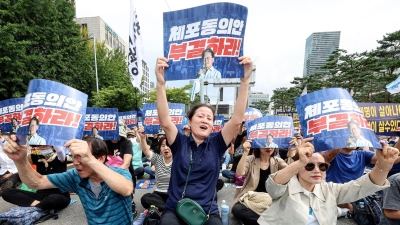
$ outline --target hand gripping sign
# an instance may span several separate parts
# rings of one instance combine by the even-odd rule
[[[229,3],[215,3],[176,11],[165,12],[163,16],[164,23],[164,55],[169,61],[169,66],[165,71],[165,80],[201,79],[206,80],[218,78],[239,78],[244,77],[244,71],[243,67],[239,65],[238,57],[243,55],[243,44],[248,11],[246,7],[237,4]]]
[[[291,141],[293,134],[293,123],[291,117],[279,116],[268,116],[260,118],[248,122],[247,137],[248,140],[252,140],[251,148],[289,148],[289,142]]]
[[[161,128],[160,123],[158,116],[157,106],[154,102],[149,104],[143,104],[143,111],[144,115],[143,124],[145,131],[146,134],[158,134]],[[172,103],[168,103],[169,111],[170,116],[172,121],[176,126],[179,132],[183,132],[184,121],[185,113],[185,106],[184,104]]]
[[[84,135],[93,136],[91,137],[96,137],[103,140],[120,140],[119,136],[118,109],[116,108],[92,108],[88,107],[86,112],[85,123]]]
[[[22,116],[17,133],[19,144],[62,146],[69,140],[74,138],[81,139],[83,132],[87,101],[87,95],[71,87],[52,81],[40,79],[30,80],[27,93],[24,99],[23,106]]]
[[[376,148],[382,148],[376,136],[365,117],[361,114],[359,107],[346,90],[339,88],[331,88],[317,91],[300,97],[295,100],[301,126],[304,137],[314,137],[313,145],[315,146],[315,151],[323,151],[340,148],[347,147]]]

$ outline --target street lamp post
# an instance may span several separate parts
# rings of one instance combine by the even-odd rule
[[[97,94],[99,93],[98,78],[97,64],[96,49],[96,41],[95,36],[93,33],[94,47],[94,51],[95,65],[96,81],[96,86]]]

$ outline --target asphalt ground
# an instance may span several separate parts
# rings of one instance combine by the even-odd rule
[[[72,204],[65,209],[59,212],[59,218],[56,220],[50,219],[42,223],[43,225],[50,224],[74,225],[87,224],[87,220],[80,201],[78,196],[76,194],[72,194],[70,198],[76,200],[76,202]],[[226,182],[224,187],[217,193],[219,207],[222,200],[226,200],[227,204],[231,206],[236,188]],[[138,213],[145,211],[140,203],[140,199],[144,194],[153,192],[153,189],[136,189],[134,197],[136,204],[136,206]],[[0,212],[6,211],[15,206],[6,202],[0,197]],[[356,224],[352,219],[340,218],[337,224],[342,225],[352,225]],[[241,225],[241,223],[233,217],[231,213],[230,225]],[[149,178],[147,174],[145,177],[139,180]],[[220,178],[227,182],[228,180],[224,178]],[[73,166],[69,166],[69,168],[73,168]],[[281,213],[285,213],[284,211]]]

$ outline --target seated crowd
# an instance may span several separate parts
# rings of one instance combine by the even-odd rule
[[[65,209],[70,203],[70,192],[75,193],[80,199],[89,224],[133,224],[137,214],[136,205],[139,201],[145,209],[156,206],[161,213],[160,225],[188,224],[177,212],[177,204],[184,198],[189,198],[197,202],[207,215],[205,225],[222,225],[216,194],[224,185],[224,181],[219,179],[221,170],[226,182],[236,183],[236,192],[231,194],[233,201],[231,207],[233,216],[246,225],[259,224],[336,224],[337,218],[343,216],[351,217],[354,211],[351,203],[383,189],[381,224],[393,224],[400,221],[400,175],[396,174],[399,170],[399,143],[392,138],[382,141],[382,151],[351,147],[315,153],[311,142],[314,138],[303,139],[299,131],[289,143],[296,148],[286,149],[279,149],[272,145],[267,145],[262,148],[251,148],[251,141],[246,139],[246,128],[243,121],[248,95],[248,90],[253,64],[249,57],[239,57],[240,64],[244,66],[245,75],[242,79],[237,101],[231,118],[217,135],[210,135],[215,117],[215,110],[209,104],[198,104],[192,107],[187,114],[189,125],[180,132],[170,118],[166,93],[166,83],[164,79],[164,68],[168,66],[168,60],[162,57],[157,59],[155,72],[157,79],[157,110],[162,129],[157,135],[147,135],[141,125],[128,131],[123,119],[119,121],[119,140],[105,140],[97,134],[98,128],[93,128],[93,137],[85,137],[81,140],[74,139],[67,142],[64,147],[68,148],[75,168],[67,171],[67,160],[63,147],[17,145],[15,133],[0,134],[0,194],[7,202],[39,212]],[[154,192],[146,194],[140,199],[134,199],[136,182],[144,177],[155,178]],[[16,189],[21,181],[29,188],[37,191]],[[368,173],[363,170],[368,166],[372,167]]]

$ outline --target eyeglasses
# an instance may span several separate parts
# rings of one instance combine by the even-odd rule
[[[319,170],[323,172],[327,171],[330,165],[329,163],[321,163],[317,164],[317,165],[319,169]],[[316,164],[312,163],[308,163],[305,167],[305,168],[307,171],[311,171],[314,170],[314,169],[316,165]]]

